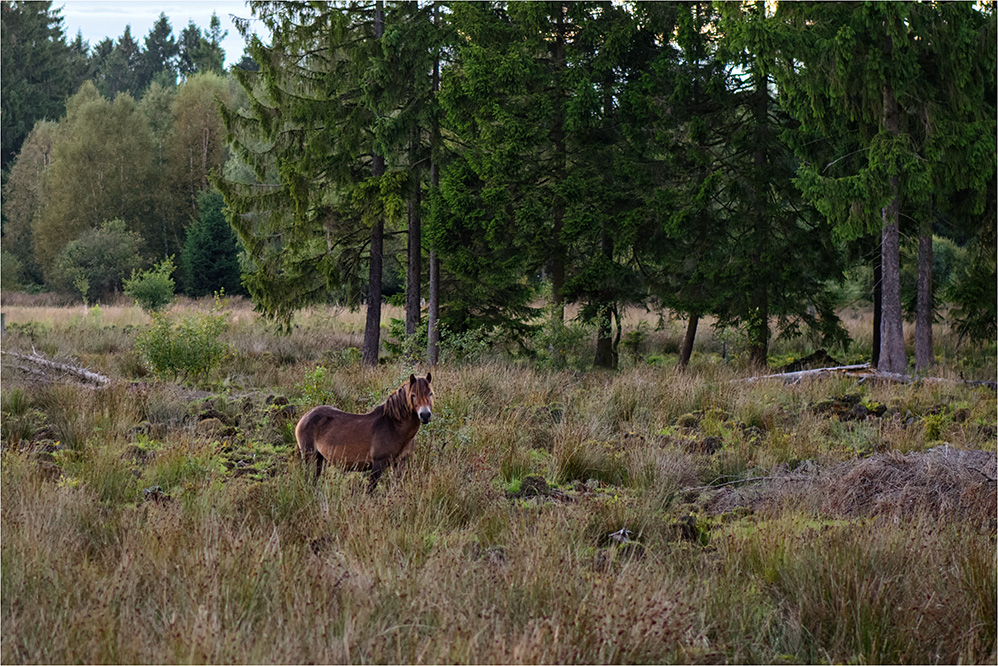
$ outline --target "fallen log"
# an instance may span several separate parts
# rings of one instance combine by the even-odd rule
[[[82,367],[65,363],[56,362],[46,358],[34,351],[29,355],[11,351],[1,351],[3,355],[31,364],[37,369],[30,370],[23,366],[16,366],[20,369],[45,376],[44,369],[54,371],[68,375],[82,382],[99,386],[108,386],[111,382],[110,378],[98,373],[93,372]]]
[[[738,379],[733,381],[741,383],[751,383],[758,380],[771,379],[781,379],[787,382],[795,382],[806,377],[813,377],[835,373],[842,374],[856,373],[856,371],[868,371],[877,372],[868,364],[859,364],[855,365],[842,366],[804,370],[771,374]]]
[[[909,383],[921,381],[939,383],[960,384],[975,387],[984,386],[998,391],[998,382],[990,381],[939,378],[940,377],[922,377],[881,371],[868,364],[858,364],[843,366],[821,368],[756,376],[732,380],[735,383],[751,383],[759,380],[780,379],[787,383],[796,383],[805,378],[812,377],[835,375],[857,378],[861,384],[866,381],[879,381],[899,383]]]

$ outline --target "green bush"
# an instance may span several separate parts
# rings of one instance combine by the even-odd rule
[[[18,290],[22,287],[23,265],[19,258],[11,252],[4,251],[0,253],[0,282],[5,290],[11,291]]]
[[[229,352],[229,346],[219,338],[226,328],[225,317],[216,310],[210,313],[196,313],[175,320],[165,312],[153,313],[153,322],[149,329],[139,334],[136,339],[136,346],[151,371],[158,376],[175,379],[181,375],[186,379],[197,379],[202,378],[221,364]]]
[[[57,257],[47,276],[51,285],[65,293],[81,292],[85,299],[99,300],[119,291],[124,278],[140,266],[141,260],[139,249],[141,242],[139,235],[129,231],[122,220],[112,220],[103,223],[100,227],[86,232],[77,239],[68,243]]]
[[[133,298],[142,309],[148,312],[159,311],[173,299],[175,283],[171,276],[175,269],[172,256],[166,258],[149,270],[139,273],[133,270],[131,278],[124,280],[124,293]]]

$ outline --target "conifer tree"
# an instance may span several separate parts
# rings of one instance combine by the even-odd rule
[[[5,172],[9,169],[23,142],[38,120],[57,121],[64,109],[66,100],[76,89],[80,82],[78,76],[81,65],[82,54],[67,45],[58,8],[52,9],[52,2],[15,2],[4,0],[0,5],[0,43],[2,71],[0,78],[0,141],[2,145],[0,167]]]
[[[720,326],[740,327],[746,332],[750,361],[756,366],[765,366],[774,322],[782,335],[798,335],[806,329],[821,334],[828,343],[844,337],[826,290],[826,283],[840,275],[841,263],[827,223],[801,200],[791,181],[796,166],[792,153],[780,138],[793,123],[781,107],[769,77],[767,59],[730,47],[726,37],[744,24],[725,23],[714,7],[703,3],[681,5],[676,16],[678,57],[661,61],[653,71],[659,75],[646,94],[653,100],[659,132],[654,144],[660,150],[661,176],[650,210],[661,223],[654,242],[645,251],[648,278],[664,303],[686,313],[690,321],[680,360],[681,368],[688,362],[699,316],[716,314]],[[743,11],[763,11],[761,4]]]
[[[836,139],[854,131],[863,141],[855,154],[844,154],[827,163],[803,162],[797,182],[807,196],[832,223],[841,238],[856,238],[871,231],[879,232],[881,240],[881,312],[879,369],[903,374],[907,367],[903,334],[900,283],[899,242],[902,205],[920,204],[930,189],[927,163],[920,158],[912,133],[913,109],[907,104],[924,96],[925,73],[918,55],[917,39],[910,29],[915,4],[898,2],[850,6],[839,3],[780,4],[770,21],[757,12],[752,27],[735,35],[750,51],[772,59],[780,65],[773,70],[788,105],[806,132]]]
[[[185,294],[195,297],[204,296],[223,289],[228,294],[242,293],[240,278],[239,249],[237,240],[223,213],[223,199],[220,193],[207,188],[201,192],[197,198],[198,216],[188,230],[181,258],[181,272]]]
[[[419,174],[414,174],[424,138],[417,124],[429,91],[431,47],[410,41],[426,37],[429,11],[411,3],[357,2],[339,6],[254,3],[254,11],[272,31],[273,45],[267,48],[254,36],[247,47],[261,70],[235,72],[251,99],[249,110],[222,109],[231,143],[241,157],[256,170],[257,184],[216,180],[226,199],[232,220],[253,261],[245,281],[259,309],[287,325],[296,309],[334,296],[354,304],[365,285],[368,321],[365,330],[364,363],[376,364],[379,345],[383,225],[402,219],[407,194],[419,185]],[[361,269],[367,263],[366,281]]]
[[[581,303],[580,319],[596,323],[595,367],[616,368],[623,306],[643,302],[646,292],[636,269],[634,247],[648,231],[642,195],[652,183],[640,166],[643,152],[627,139],[635,127],[628,105],[654,53],[652,32],[640,29],[635,16],[623,8],[600,3],[576,3],[569,14],[578,28],[573,43],[564,139],[573,164],[565,173],[565,211],[563,236],[566,252],[565,299]]]
[[[139,92],[144,91],[154,80],[167,87],[176,85],[177,71],[177,60],[179,49],[172,32],[172,27],[164,12],[159,17],[145,38],[145,48],[141,55],[139,70],[140,77],[139,86]]]
[[[567,50],[575,30],[567,3],[463,3],[454,5],[452,19],[459,38],[455,63],[444,78],[441,96],[449,129],[458,139],[462,148],[457,159],[441,172],[441,193],[445,212],[438,221],[435,241],[449,276],[464,285],[441,314],[453,331],[480,325],[503,327],[524,332],[532,315],[530,305],[536,284],[527,283],[522,278],[543,272],[549,275],[551,318],[558,323],[563,320],[566,251],[563,238],[567,149],[565,137]]]
[[[147,83],[144,79],[142,70],[143,64],[140,46],[131,35],[131,26],[127,25],[121,37],[108,49],[107,39],[99,44],[95,54],[94,81],[102,96],[113,100],[119,93],[129,93],[133,98],[141,96]]]

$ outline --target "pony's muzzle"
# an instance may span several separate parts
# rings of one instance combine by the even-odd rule
[[[426,407],[420,407],[417,411],[418,418],[422,424],[427,424],[431,419],[431,412],[430,408]]]

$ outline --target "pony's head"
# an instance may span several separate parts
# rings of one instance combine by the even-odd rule
[[[407,386],[407,398],[411,409],[418,417],[421,423],[425,424],[429,422],[432,416],[433,396],[433,392],[430,384],[432,375],[428,372],[425,378],[418,378],[414,375],[410,375],[410,380]]]

